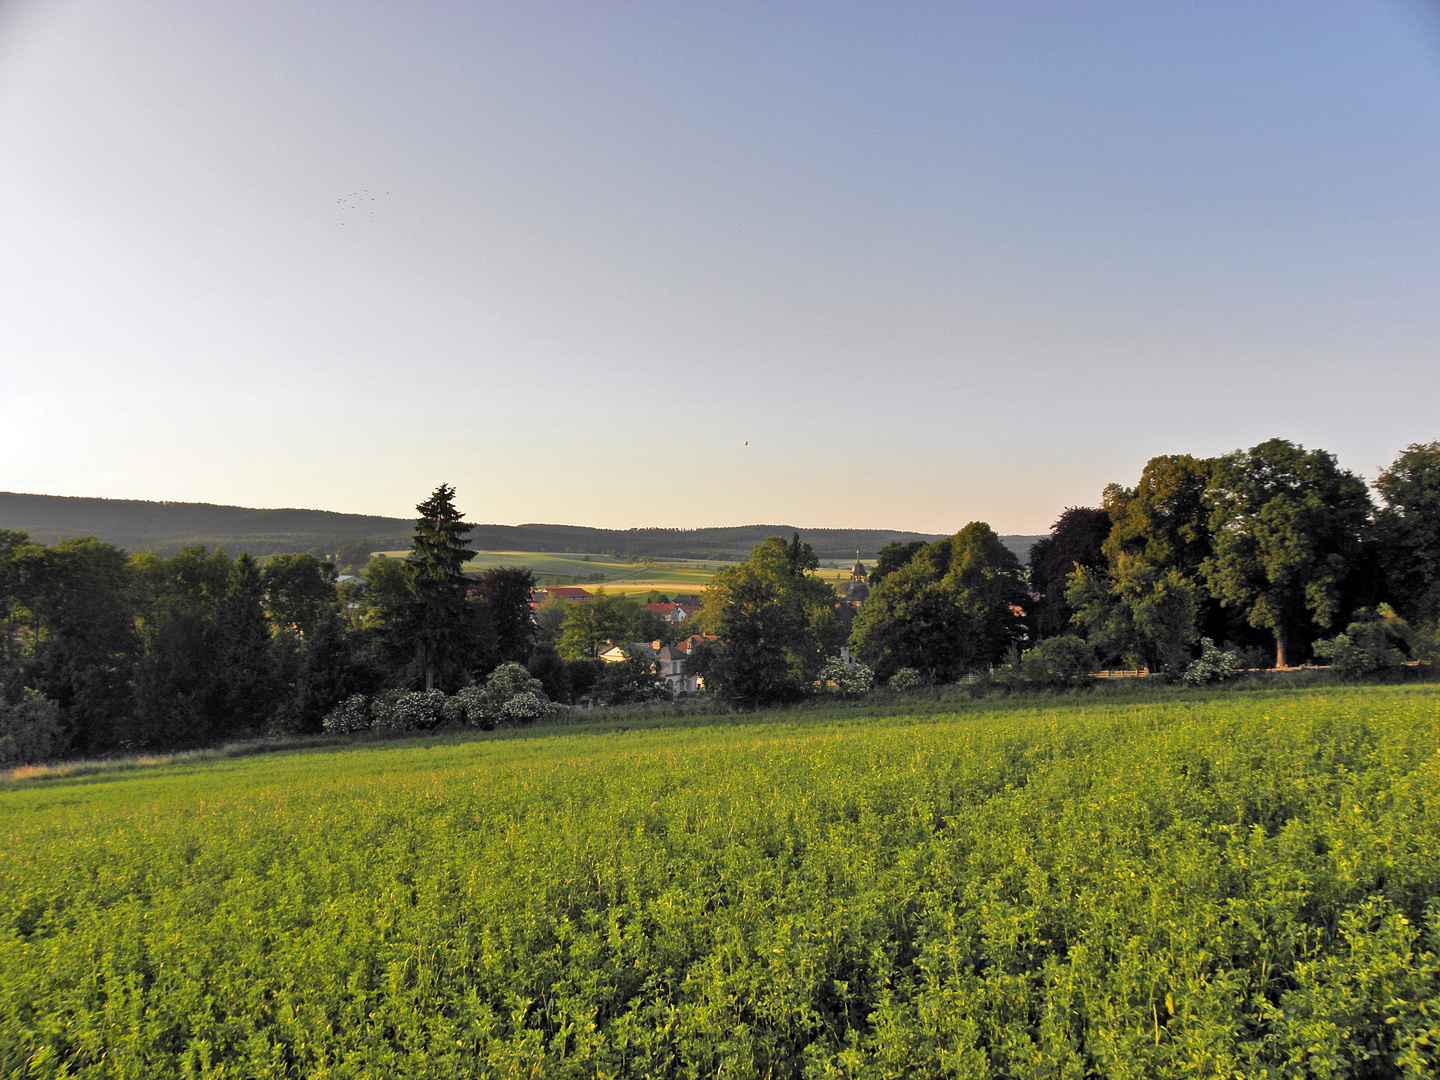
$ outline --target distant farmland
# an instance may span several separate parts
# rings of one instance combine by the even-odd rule
[[[475,574],[496,567],[523,567],[532,570],[539,584],[572,584],[619,593],[643,593],[655,589],[665,592],[700,592],[716,571],[734,563],[730,561],[678,559],[637,561],[602,553],[583,553],[563,554],[529,551],[485,551],[465,564],[465,572]],[[403,558],[409,553],[403,549],[382,553],[393,558]]]
[[[544,552],[505,551],[501,552],[483,552],[464,566],[468,573],[477,573],[498,566],[516,566],[530,568],[540,584],[573,584],[606,589],[618,593],[644,593],[653,589],[668,593],[700,592],[720,569],[734,565],[735,561],[678,559],[631,561],[625,558],[601,553],[560,555]],[[849,579],[851,563],[832,561],[819,567],[817,576],[841,588]],[[385,552],[388,556],[404,558],[406,551]]]
[[[643,593],[655,590],[667,593],[700,592],[720,569],[734,565],[739,560],[695,559],[633,560],[604,553],[565,553],[526,551],[483,551],[465,565],[465,571],[473,575],[495,567],[524,567],[532,570],[539,585],[561,584],[604,589],[613,593]],[[832,560],[821,562],[816,575],[842,591],[849,580],[853,560]],[[377,553],[392,558],[406,558],[408,550],[398,549]],[[873,567],[873,559],[865,561],[867,568]]]

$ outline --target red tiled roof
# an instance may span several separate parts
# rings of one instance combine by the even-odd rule
[[[573,586],[548,586],[543,590],[547,597],[559,597],[569,600],[588,600],[593,598],[593,594],[584,588]]]

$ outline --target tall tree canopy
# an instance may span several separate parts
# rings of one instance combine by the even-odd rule
[[[141,587],[140,631],[144,652],[136,674],[136,706],[132,741],[141,745],[194,745],[266,730],[276,690],[267,661],[269,634],[259,568],[247,554],[233,561],[220,549],[210,552],[196,544],[167,559],[143,553],[133,561]]]
[[[530,604],[535,585],[533,570],[523,567],[495,567],[485,571],[468,585],[472,598],[483,604],[495,636],[498,662],[527,663],[534,649],[537,629]]]
[[[1163,455],[1148,460],[1134,489],[1111,483],[1105,490],[1104,505],[1112,524],[1102,546],[1103,564],[1085,567],[1071,578],[1066,595],[1078,624],[1105,661],[1172,671],[1187,666],[1203,615],[1213,605],[1199,574],[1202,562],[1211,552],[1209,509],[1205,501],[1211,463],[1185,455]]]
[[[869,572],[867,576],[869,585],[872,589],[887,576],[907,564],[918,554],[928,546],[925,541],[916,540],[907,542],[895,541],[887,544],[879,549],[874,567]]]
[[[477,553],[468,547],[465,539],[473,528],[454,504],[454,488],[443,483],[418,508],[408,565],[413,602],[409,630],[414,640],[425,689],[434,689],[438,681],[453,689],[463,684],[476,648],[476,611],[466,603],[467,587],[462,565]]]
[[[123,737],[123,722],[130,710],[130,674],[139,650],[133,605],[134,578],[124,551],[90,537],[67,539],[49,548],[28,543],[24,533],[0,531],[0,633],[5,634],[0,661],[0,683],[11,697],[26,685],[58,704],[68,746],[81,751],[105,750]]]
[[[297,628],[301,633],[309,633],[327,612],[337,604],[336,572],[333,564],[321,561],[308,554],[277,554],[268,559],[261,574],[266,608],[276,629]]]
[[[1067,507],[1053,525],[1050,535],[1043,537],[1030,547],[1028,572],[1030,587],[1037,597],[1032,614],[1035,627],[1042,638],[1066,634],[1074,612],[1066,599],[1065,592],[1070,577],[1077,569],[1102,567],[1105,563],[1102,547],[1111,529],[1111,517],[1107,510],[1088,507]]]
[[[1214,551],[1201,565],[1210,592],[1225,605],[1242,611],[1251,625],[1269,630],[1275,637],[1277,667],[1301,656],[1318,632],[1336,625],[1344,615],[1346,581],[1360,562],[1362,538],[1373,510],[1364,481],[1339,467],[1333,455],[1321,450],[1311,451],[1282,439],[1273,439],[1246,451],[1238,451],[1215,460],[1206,494]]]
[[[1375,486],[1386,506],[1376,515],[1388,588],[1402,612],[1411,619],[1432,623],[1440,619],[1440,441],[1426,444],[1411,444],[1377,479]]]
[[[987,524],[973,521],[952,537],[931,543],[874,588],[855,619],[850,640],[855,652],[884,679],[902,667],[913,667],[936,679],[952,679],[965,672],[993,665],[1012,646],[1025,640],[1023,605],[1029,601],[1019,561]]]
[[[1087,639],[1104,663],[1118,662],[1124,666],[1176,672],[1189,665],[1191,646],[1197,639],[1197,617],[1206,594],[1200,585],[1175,568],[1164,569],[1148,562],[1143,555],[1120,551],[1105,569],[1084,568],[1073,575],[1066,596]]]
[[[590,600],[576,602],[560,601],[566,605],[558,646],[560,655],[567,660],[594,659],[610,644],[622,644],[630,640],[634,605],[622,595],[611,593],[602,587],[596,589]]]
[[[1134,490],[1113,484],[1105,489],[1104,504],[1113,524],[1102,548],[1110,562],[1117,562],[1121,553],[1137,557],[1146,565],[1159,570],[1178,569],[1188,577],[1197,577],[1202,561],[1211,554],[1209,508],[1205,500],[1212,462],[1187,455],[1161,455],[1148,460]]]
[[[707,671],[707,683],[727,700],[748,708],[795,699],[808,691],[826,656],[839,649],[844,637],[834,609],[838,599],[833,588],[814,574],[819,563],[809,545],[801,542],[797,533],[789,543],[774,536],[755,546],[747,562],[717,572],[706,591],[702,625],[722,641]]]

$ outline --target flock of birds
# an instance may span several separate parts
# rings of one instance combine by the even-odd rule
[[[374,217],[374,210],[370,208],[368,204],[377,203],[379,196],[371,196],[366,188],[360,191],[353,192],[336,199],[336,204],[342,212],[347,214],[363,212],[370,217]],[[340,225],[346,225],[347,221],[342,218]],[[383,196],[389,196],[391,192],[383,192]]]

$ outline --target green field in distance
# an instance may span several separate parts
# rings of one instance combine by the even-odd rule
[[[758,715],[637,719],[363,742],[343,747],[0,783],[0,1074],[32,1076],[583,1077],[1434,1076],[1440,1039],[1440,688],[1423,686],[1201,693],[1152,691],[964,704],[919,700]]]
[[[517,566],[531,568],[540,584],[574,584],[588,588],[603,587],[610,592],[633,594],[657,590],[663,593],[700,593],[717,570],[736,564],[721,560],[659,560],[636,562],[601,553],[571,553],[504,551],[483,551],[465,565],[466,573],[474,573],[500,566]],[[831,560],[821,564],[816,575],[843,591],[852,563]],[[394,558],[403,558],[409,553],[402,550],[379,553]]]

